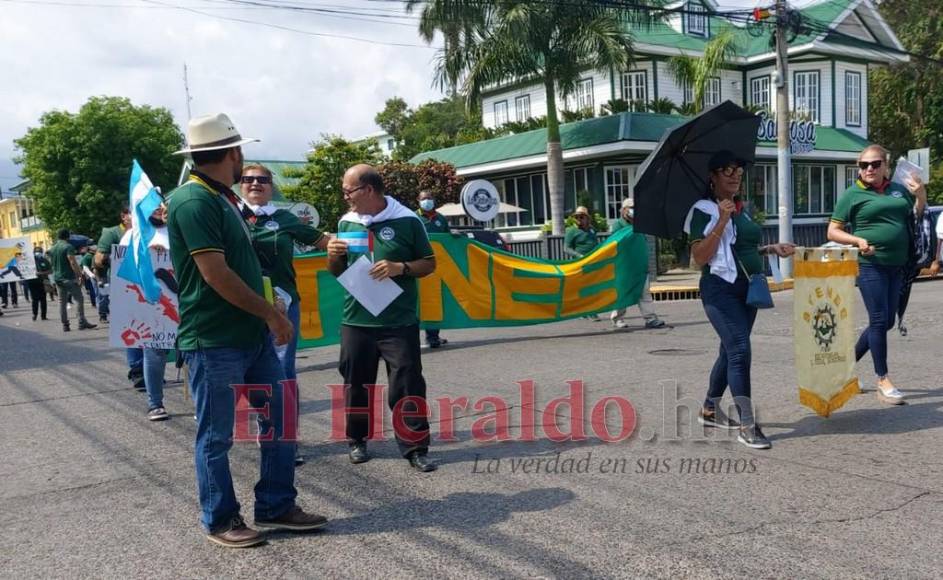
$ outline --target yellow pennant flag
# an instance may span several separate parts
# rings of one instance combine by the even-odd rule
[[[854,374],[856,341],[853,311],[855,300],[855,280],[858,273],[857,249],[844,249],[806,248],[798,247],[795,254],[794,273],[794,342],[800,403],[822,416],[827,416],[844,405],[851,397],[860,392],[858,380]]]

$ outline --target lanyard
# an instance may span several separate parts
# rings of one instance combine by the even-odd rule
[[[241,213],[230,198],[228,194],[222,196],[230,210],[234,212],[250,244],[252,243],[251,235],[247,225]],[[219,196],[221,194],[199,177],[191,174],[189,179],[207,189],[212,193]]]

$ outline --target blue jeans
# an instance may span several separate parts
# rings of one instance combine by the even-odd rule
[[[719,353],[710,374],[708,391],[704,408],[713,409],[723,396],[728,384],[739,413],[741,425],[753,425],[754,419],[751,398],[751,351],[750,336],[756,317],[757,309],[746,304],[748,285],[746,278],[738,277],[732,285],[714,274],[705,274],[700,281],[701,300],[708,318],[721,340]]]
[[[875,372],[879,378],[888,375],[887,360],[887,332],[893,327],[898,305],[903,272],[901,267],[860,263],[859,268],[858,285],[869,316],[869,325],[861,334],[856,344],[856,360],[860,360],[870,349]]]
[[[236,395],[233,385],[272,385],[272,396],[255,391],[251,399],[252,407],[259,408],[268,403],[270,418],[259,423],[264,432],[273,431],[275,440],[261,443],[261,474],[255,489],[255,520],[278,518],[293,507],[297,493],[294,484],[294,462],[296,445],[294,441],[281,441],[283,428],[282,367],[275,353],[271,337],[267,335],[264,343],[252,349],[214,348],[183,352],[190,371],[190,383],[197,416],[197,431],[195,447],[195,465],[203,525],[211,533],[228,527],[233,517],[239,515],[240,506],[236,499],[229,464],[228,453],[233,443]]]
[[[104,319],[108,317],[110,313],[110,295],[105,295],[99,294],[97,304],[100,319]]]
[[[291,323],[294,330],[292,338],[285,346],[285,350],[282,362],[285,378],[290,379],[296,379],[296,358],[297,344],[300,334],[300,302],[296,300],[292,302],[291,306],[287,309],[287,316]]]
[[[127,364],[132,374],[128,376],[135,375],[140,376],[143,371],[144,357],[142,348],[126,348],[126,358]]]
[[[159,407],[163,407],[163,392],[165,368],[167,355],[169,351],[161,349],[143,348],[143,370],[146,390],[148,398],[148,409],[151,410]]]

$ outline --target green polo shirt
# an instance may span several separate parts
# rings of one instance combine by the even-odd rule
[[[338,232],[355,232],[369,230],[374,234],[374,261],[386,260],[396,262],[405,262],[435,257],[422,222],[415,217],[404,217],[372,224],[368,227],[355,222],[341,221],[338,225]],[[400,327],[418,324],[418,283],[416,278],[410,275],[404,275],[391,278],[403,291],[380,315],[375,317],[350,295],[345,291],[342,324],[365,327]],[[348,253],[348,264],[351,264],[363,255],[358,253]]]
[[[68,242],[64,240],[58,240],[49,251],[49,255],[52,267],[53,276],[53,280],[57,282],[62,281],[75,280],[76,276],[70,262],[70,257],[75,256],[76,252],[74,247]]]
[[[110,280],[110,262],[111,250],[113,245],[119,245],[122,238],[126,230],[122,224],[103,228],[99,239],[97,243],[97,253],[102,254],[106,256],[108,265],[105,269],[105,281]]]
[[[205,252],[219,252],[224,254],[227,266],[259,295],[264,295],[261,267],[252,246],[248,227],[239,212],[229,201],[207,185],[192,180],[172,191],[168,212],[168,231],[172,260],[179,287],[180,322],[177,335],[178,347],[186,351],[221,347],[249,349],[259,346],[265,337],[265,324],[263,320],[235,306],[220,296],[202,277],[193,256]]]
[[[598,245],[595,228],[591,228],[584,230],[578,227],[574,226],[567,229],[565,233],[564,243],[565,247],[569,248],[583,255],[590,253]]]
[[[765,271],[762,258],[759,253],[759,246],[762,240],[762,228],[751,219],[744,211],[732,215],[731,219],[736,229],[736,240],[732,248],[734,257],[738,262],[737,268],[739,277],[744,277],[743,268],[751,275],[761,273]],[[702,211],[695,209],[691,221],[691,233],[689,239],[690,243],[705,239],[704,230],[710,220],[710,216]],[[702,276],[710,273],[710,265],[705,265],[702,269]]]
[[[426,213],[419,209],[417,213],[427,233],[449,233],[450,229],[446,218],[434,211],[431,219]]]
[[[909,191],[899,184],[890,183],[883,194],[869,188],[859,180],[840,195],[830,220],[841,225],[851,224],[851,233],[867,240],[875,249],[874,255],[870,256],[859,255],[859,261],[867,263],[890,266],[902,266],[906,264],[909,254],[911,242],[907,222],[911,219],[915,201]]]
[[[90,252],[85,252],[87,253],[83,254],[80,262],[80,266],[87,267],[90,271],[93,266],[93,262],[94,254]]]
[[[286,210],[280,209],[270,216],[259,216],[251,229],[253,244],[264,274],[270,277],[273,287],[278,287],[290,294],[294,303],[299,300],[295,279],[296,275],[293,266],[294,242],[310,245],[316,244],[324,235],[320,230],[303,223],[298,217]]]

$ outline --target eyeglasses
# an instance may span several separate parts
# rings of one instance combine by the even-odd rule
[[[737,177],[742,176],[744,172],[744,168],[739,166],[727,166],[718,170],[721,174],[727,177],[732,177],[735,173]]]
[[[883,163],[883,160],[875,160],[873,161],[858,161],[858,166],[860,170],[865,171],[870,167],[874,169],[878,169],[882,167]]]
[[[245,175],[241,177],[241,184],[251,184],[254,182],[261,184],[271,184],[272,180],[271,176],[259,175],[254,176],[252,175]]]
[[[346,195],[351,195],[356,192],[366,187],[366,185],[362,185],[352,189],[346,189],[342,188],[343,193]]]

